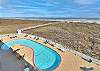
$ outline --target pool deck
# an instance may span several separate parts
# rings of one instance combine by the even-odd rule
[[[34,57],[32,56],[34,56],[33,52],[34,54],[33,49],[25,47],[26,46],[19,45],[15,45],[11,47],[13,50],[13,51],[19,49],[21,50],[17,51],[17,53],[21,56],[29,63],[33,66],[34,66],[34,62],[32,61],[34,61]]]
[[[30,35],[26,36],[25,35],[27,34],[20,34],[22,35],[18,35],[18,36],[14,38],[10,38],[10,36],[6,36],[1,39],[4,43],[5,42],[15,39],[19,39],[23,38],[32,40],[44,45],[56,51],[61,57],[61,61],[60,65],[53,71],[67,71],[65,70],[70,71],[83,71],[79,68],[81,67],[85,67],[90,68],[88,67],[93,67],[94,70],[92,71],[100,71],[100,66],[96,65],[97,64],[90,63],[84,60],[78,56],[75,55],[70,52],[66,51],[67,52],[63,52],[59,50],[55,47],[54,47],[49,44],[45,44],[44,41],[39,39],[37,41],[36,39],[31,37]],[[28,59],[26,58],[29,63],[31,64],[34,62],[31,60],[32,58],[31,54],[33,53],[29,53],[27,54],[26,55],[26,56],[30,56],[30,58]],[[15,49],[18,47],[15,46],[11,47],[11,48],[15,50]],[[24,55],[22,54],[23,50],[21,52],[17,52],[21,55],[21,54]],[[17,48],[22,48],[23,46],[20,47],[20,46]],[[26,46],[24,51],[27,49]],[[28,51],[31,51],[29,48]],[[34,64],[33,65],[34,67]]]

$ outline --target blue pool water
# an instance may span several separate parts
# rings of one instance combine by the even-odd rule
[[[61,57],[53,50],[43,45],[31,40],[25,39],[16,39],[18,40],[13,40],[8,42],[4,42],[6,43],[2,45],[1,48],[5,50],[9,50],[10,47],[17,44],[26,46],[27,47],[32,48],[34,51],[34,62],[36,66],[40,69],[42,69],[46,71],[50,71],[56,68],[59,64],[61,60]]]

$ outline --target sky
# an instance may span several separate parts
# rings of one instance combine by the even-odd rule
[[[100,0],[0,0],[0,17],[59,17],[57,18],[64,17],[73,17],[77,18],[75,17],[90,18],[100,18]]]

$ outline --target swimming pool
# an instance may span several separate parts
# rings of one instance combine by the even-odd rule
[[[17,44],[23,45],[27,47],[32,48],[34,51],[34,63],[36,66],[37,67],[40,69],[42,69],[46,71],[50,71],[54,69],[60,64],[61,58],[59,55],[60,54],[58,54],[53,50],[43,45],[31,40],[27,39],[16,39],[18,40],[13,40],[8,42],[4,42],[6,43],[2,45],[1,48],[5,50],[9,50],[10,47]]]

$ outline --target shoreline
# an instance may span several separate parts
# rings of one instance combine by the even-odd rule
[[[53,21],[51,22],[55,21],[59,21],[57,22],[63,21],[68,22],[66,21],[71,22],[77,22],[90,23],[99,23],[100,25],[100,18],[0,18],[0,20],[20,20],[33,21]]]

